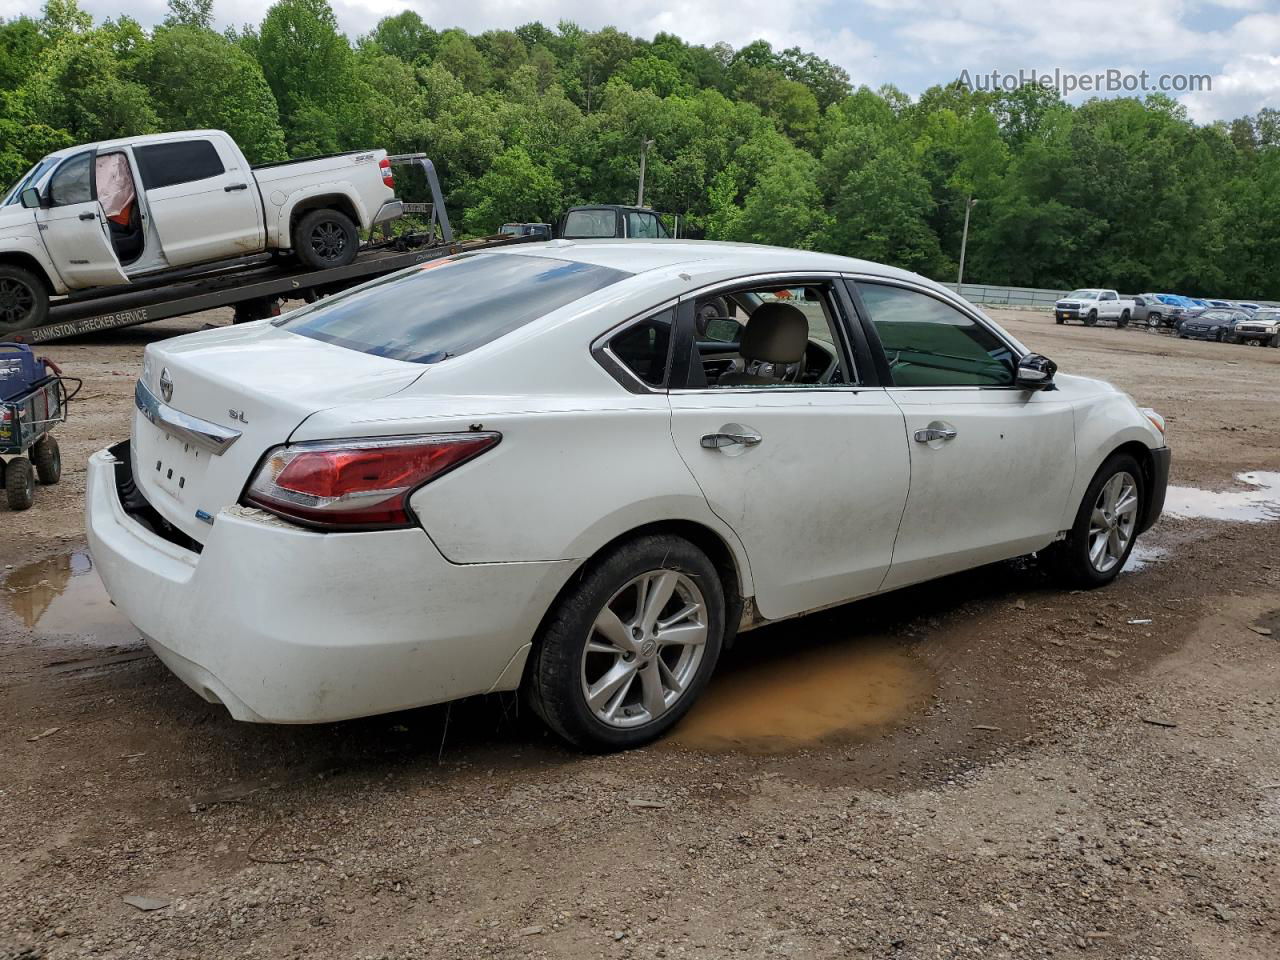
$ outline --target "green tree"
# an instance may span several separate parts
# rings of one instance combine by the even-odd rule
[[[276,102],[257,62],[246,51],[206,27],[181,24],[157,27],[139,74],[149,91],[161,126],[167,129],[218,128],[230,133],[252,163],[276,162],[287,156]]]
[[[342,139],[342,121],[356,114],[352,86],[352,53],[346,38],[338,32],[333,11],[325,0],[278,0],[266,13],[258,36],[256,54],[264,76],[279,106],[288,148],[293,155],[328,152],[338,149]]]
[[[465,211],[466,229],[472,233],[487,234],[496,232],[503,222],[548,222],[559,207],[561,199],[560,187],[551,171],[532,160],[523,147],[510,147],[498,156],[476,185],[479,202]]]

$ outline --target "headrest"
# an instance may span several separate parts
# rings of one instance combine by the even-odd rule
[[[808,322],[802,311],[792,305],[776,302],[768,302],[759,306],[751,315],[741,337],[740,354],[744,359],[763,362],[792,364],[802,360],[807,346],[809,329]]]

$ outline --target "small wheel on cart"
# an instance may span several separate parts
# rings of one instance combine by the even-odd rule
[[[40,483],[44,485],[53,485],[59,483],[61,476],[61,462],[59,445],[53,437],[47,434],[32,447],[31,457]]]
[[[28,509],[33,505],[35,490],[35,475],[31,462],[22,456],[9,460],[5,474],[5,485],[8,507],[15,512]]]

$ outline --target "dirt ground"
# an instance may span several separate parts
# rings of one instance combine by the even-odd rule
[[[1280,351],[1181,341],[1133,330],[1054,326],[1046,314],[991,312],[1016,335],[1068,371],[1106,377],[1167,416],[1175,485],[1225,493],[1173,492],[1185,515],[1232,503],[1255,522],[1166,516],[1143,542],[1143,559],[1106,590],[1086,593],[1056,590],[1032,563],[1008,563],[746,635],[685,724],[667,742],[620,756],[580,756],[561,747],[509,696],[317,728],[243,726],[189,692],[123,626],[97,587],[82,537],[83,462],[92,451],[127,435],[133,385],[146,342],[228,318],[218,313],[51,345],[45,351],[86,384],[61,435],[66,477],[24,514],[0,513],[0,957],[313,958],[645,957],[934,958],[982,957],[1259,958],[1280,956],[1280,527],[1272,493],[1236,481],[1242,471],[1280,471]]]

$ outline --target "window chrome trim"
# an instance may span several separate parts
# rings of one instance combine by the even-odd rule
[[[927,285],[899,278],[866,273],[843,273],[845,279],[856,284],[864,282],[898,287],[929,296],[956,309],[979,325],[1007,347],[1015,359],[1015,364],[1030,353],[1024,346],[1016,341],[957,294],[944,288],[940,291]],[[978,384],[914,386],[887,384],[884,389],[893,390],[928,391],[959,390],[986,391],[1010,391],[1025,392],[1029,388],[1015,384],[993,385]],[[869,315],[864,321],[874,326],[874,321]]]
[[[135,389],[135,404],[138,410],[153,424],[173,435],[216,456],[222,454],[240,438],[241,432],[182,413],[167,405],[153,394],[140,378]]]

